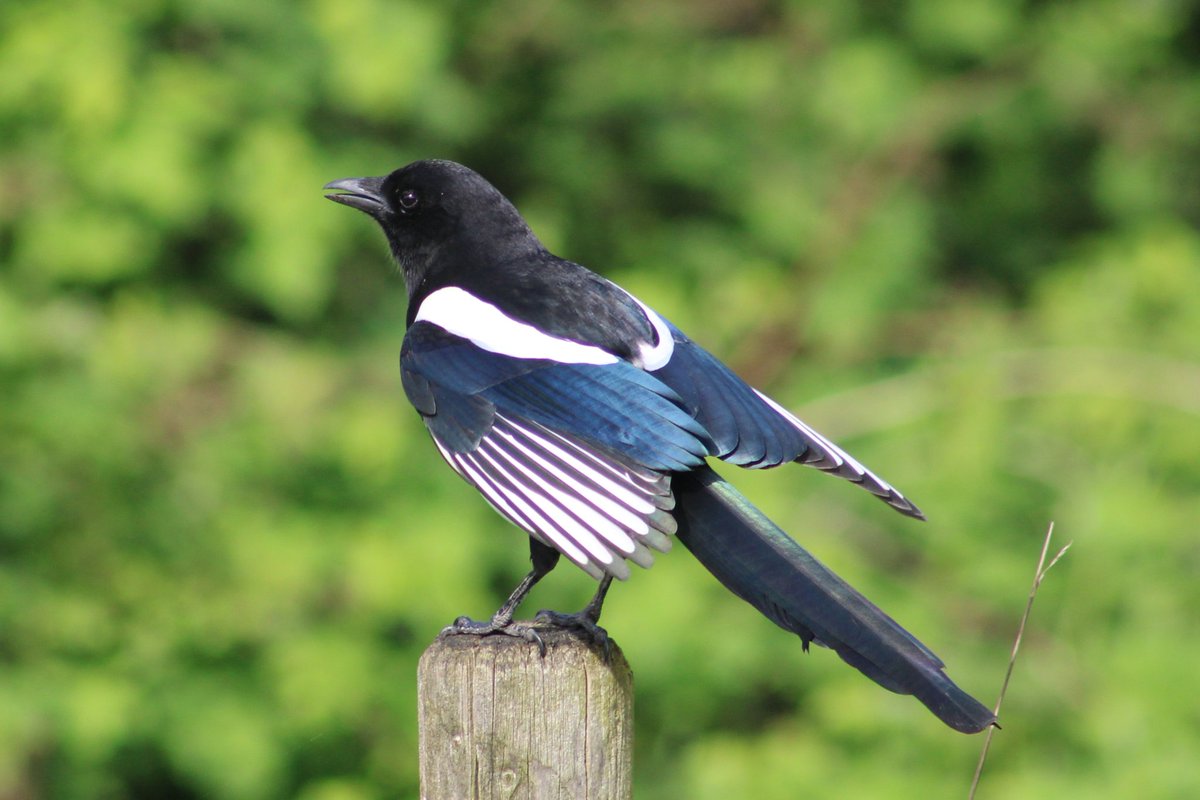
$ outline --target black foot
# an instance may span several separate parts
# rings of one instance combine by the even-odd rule
[[[611,642],[606,630],[599,625],[590,607],[576,613],[562,613],[549,610],[541,610],[535,616],[534,622],[539,625],[556,627],[578,632],[593,645],[599,646],[602,650],[605,663],[609,661],[611,653]]]
[[[507,622],[496,618],[486,621],[478,621],[462,615],[441,631],[440,635],[444,636],[457,635],[469,635],[482,636],[495,634],[516,637],[533,643],[538,646],[539,654],[544,657],[546,652],[546,645],[532,623],[508,620]]]

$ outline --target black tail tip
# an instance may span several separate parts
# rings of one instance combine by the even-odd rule
[[[944,722],[957,731],[967,734],[975,734],[983,732],[990,728],[1002,729],[996,717],[989,713],[986,717],[972,716],[964,716],[951,719],[943,718]]]

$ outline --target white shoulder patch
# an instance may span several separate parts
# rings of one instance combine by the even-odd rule
[[[429,322],[451,333],[469,340],[477,346],[485,350],[517,358],[546,359],[559,362],[601,365],[615,363],[620,359],[600,348],[549,335],[526,323],[513,319],[496,307],[458,287],[446,287],[431,293],[420,305],[415,320]]]
[[[664,319],[635,296],[627,291],[622,289],[640,307],[657,334],[658,344],[652,345],[644,342],[639,344],[639,355],[641,368],[650,372],[664,367],[669,361],[673,353],[674,343],[671,332]]]

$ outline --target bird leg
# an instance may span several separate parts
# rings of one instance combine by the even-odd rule
[[[483,636],[495,633],[517,637],[537,644],[541,653],[545,654],[545,645],[532,624],[525,622],[514,622],[513,617],[516,609],[534,586],[549,570],[540,570],[536,566],[527,574],[491,618],[486,621],[478,621],[466,616],[459,616],[453,623],[442,630],[441,635],[452,635],[463,634]]]
[[[579,631],[594,643],[602,646],[606,662],[612,649],[607,632],[598,624],[604,601],[612,580],[612,575],[605,575],[591,601],[580,612],[569,614],[546,610],[539,611],[535,616],[536,623]]]
[[[531,571],[525,576],[489,621],[478,621],[465,616],[458,617],[453,623],[442,630],[441,635],[465,634],[482,636],[496,633],[524,639],[537,644],[541,655],[545,656],[546,646],[532,623],[514,621],[513,617],[517,608],[536,584],[553,569],[559,559],[559,552],[531,537],[530,542]]]
[[[532,622],[514,621],[513,617],[517,608],[531,590],[558,562],[560,553],[531,537],[530,548],[532,568],[492,617],[486,621],[478,621],[465,616],[460,617],[442,631],[442,635],[478,635],[501,634],[523,639],[537,644],[541,655],[545,655],[546,645],[536,628],[540,626],[563,628],[580,632],[593,643],[602,647],[607,662],[611,648],[607,633],[598,623],[606,595],[612,580],[611,575],[604,576],[594,596],[585,608],[576,613],[570,614],[544,610],[539,611]]]

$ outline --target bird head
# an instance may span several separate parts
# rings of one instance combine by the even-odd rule
[[[479,174],[455,162],[440,160],[416,161],[383,177],[351,178],[332,181],[323,188],[334,191],[326,198],[362,211],[379,223],[406,280],[410,296],[426,282],[442,273],[486,268],[499,262],[543,248],[513,205]]]

